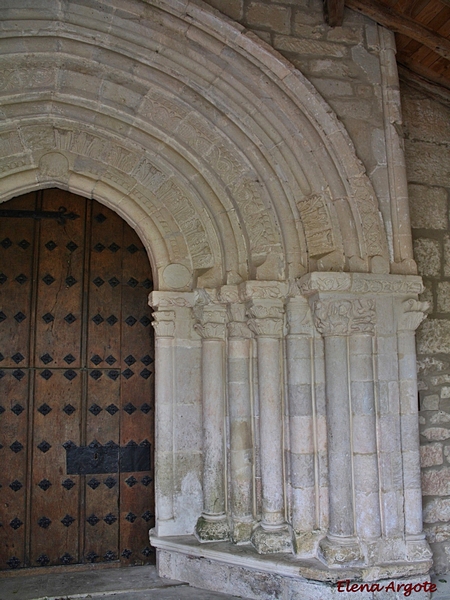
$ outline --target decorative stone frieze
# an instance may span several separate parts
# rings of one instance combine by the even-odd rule
[[[317,330],[324,336],[337,336],[342,335],[346,336],[356,333],[374,333],[375,319],[375,302],[371,299],[367,300],[363,299],[345,300],[320,300],[314,301],[312,309]]]

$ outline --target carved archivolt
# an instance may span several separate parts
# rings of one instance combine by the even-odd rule
[[[141,235],[151,253],[157,277],[171,261],[185,265],[193,275],[188,286],[210,287],[252,279],[281,281],[302,275],[309,270],[328,269],[370,271],[375,256],[379,267],[388,261],[387,245],[375,193],[339,120],[303,76],[278,55],[204,5],[192,6],[188,15],[182,6],[167,0],[145,0],[146,16],[136,21],[124,17],[129,0],[118,0],[124,10],[112,13],[107,38],[101,29],[107,0],[89,0],[90,11],[78,11],[76,0],[61,14],[57,0],[49,0],[45,15],[22,0],[18,0],[13,20],[3,21],[0,98],[3,113],[0,129],[0,172],[5,178],[0,199],[6,199],[40,186],[59,185],[107,203],[129,221]],[[17,54],[8,31],[27,37],[27,52]],[[94,45],[103,57],[101,64],[85,51]],[[33,10],[42,27],[33,30]],[[265,79],[265,95],[260,94],[261,77]],[[180,26],[190,30],[190,35],[180,35]],[[162,275],[156,285],[165,288]],[[210,51],[213,43],[221,57]],[[49,43],[42,45],[43,31]],[[47,49],[58,46],[54,55]]]

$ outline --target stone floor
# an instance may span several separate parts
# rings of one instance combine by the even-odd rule
[[[157,576],[155,566],[144,566],[143,567],[98,569],[65,573],[57,573],[16,576],[0,578],[0,600],[82,600],[86,599],[111,600],[230,600],[237,597],[224,594],[200,590],[181,582],[162,579]]]
[[[64,573],[43,573],[9,577],[0,577],[0,600],[110,600],[231,600],[238,597],[223,594],[200,590],[183,583],[157,577],[155,566],[144,566],[144,567],[95,569]],[[437,592],[432,595],[432,600],[450,600],[450,574],[431,578],[438,587]]]

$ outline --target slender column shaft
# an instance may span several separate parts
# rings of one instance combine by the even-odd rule
[[[352,481],[351,456],[350,423],[348,366],[347,355],[347,338],[342,336],[326,336],[325,342],[326,386],[329,478],[329,532],[336,536],[353,536],[354,531]]]
[[[283,467],[282,426],[283,420],[281,395],[282,385],[280,367],[280,339],[259,336],[258,341],[258,363],[259,381],[261,458],[262,490],[262,525],[283,525],[284,521]]]
[[[290,461],[292,504],[292,523],[294,532],[299,533],[309,532],[316,529],[316,507],[317,501],[315,483],[315,427],[312,398],[311,361],[312,325],[307,300],[297,298],[290,300],[287,309],[289,332],[286,341],[289,414],[290,452]],[[297,546],[297,552],[301,549]]]
[[[252,480],[253,460],[253,446],[251,420],[252,416],[251,410],[249,371],[250,349],[251,339],[239,337],[230,337],[228,347],[228,378],[230,429],[231,511],[233,522],[233,541],[242,542],[250,539],[253,517],[253,484]],[[240,332],[230,329],[230,336]]]
[[[292,532],[285,521],[285,503],[283,429],[283,395],[282,350],[281,341],[283,333],[284,315],[283,303],[281,299],[272,300],[261,300],[249,306],[249,327],[257,336],[259,408],[260,414],[259,430],[260,434],[260,454],[262,497],[262,513],[261,525],[253,532],[252,542],[259,553],[292,552]]]
[[[360,334],[349,337],[350,356],[352,422],[355,504],[356,529],[359,536],[365,540],[379,538],[381,534],[381,528],[376,428],[376,420],[372,347],[372,336]]]
[[[399,331],[398,336],[400,403],[400,420],[405,504],[404,502],[405,518],[405,535],[416,535],[421,534],[423,529],[422,510],[421,477],[420,463],[419,430],[417,396],[416,354],[415,349],[415,331]]]
[[[224,442],[225,432],[224,426],[225,420],[225,327],[226,313],[223,307],[213,306],[209,309],[204,309],[201,321],[195,328],[202,338],[202,401],[203,407],[202,416],[203,438],[203,513],[197,523],[196,533],[200,541],[217,541],[229,538],[229,531],[225,511],[225,446]]]
[[[155,331],[155,395],[157,399],[155,410],[155,445],[157,449],[155,456],[155,485],[157,524],[174,518],[173,502],[174,477],[173,464],[173,405],[174,391],[173,387],[174,325],[175,313],[171,311],[158,311],[153,314],[155,320],[153,323]]]

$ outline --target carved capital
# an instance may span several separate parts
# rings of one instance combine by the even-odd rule
[[[258,336],[263,337],[280,337],[283,335],[284,323],[284,309],[281,301],[261,301],[257,303],[251,303],[247,306],[248,324],[249,328]]]
[[[243,338],[247,339],[252,337],[252,332],[247,325],[246,306],[242,303],[237,302],[228,304],[228,331],[229,337],[238,338]]]
[[[211,304],[204,306],[202,310],[197,312],[196,316],[198,321],[194,326],[194,330],[204,339],[209,339],[224,340],[226,335],[226,330],[227,314],[224,306]]]
[[[155,320],[151,323],[155,330],[156,338],[173,338],[175,329],[175,311],[158,311],[151,314]]]
[[[400,311],[398,326],[398,331],[415,331],[420,324],[426,317],[426,312],[429,307],[429,302],[423,302],[413,299],[409,299],[402,302]]]
[[[286,310],[288,329],[289,334],[294,335],[305,335],[312,336],[313,330],[313,325],[311,311],[308,301],[304,298],[291,298],[286,306]]]
[[[324,336],[339,336],[356,334],[360,333],[373,334],[375,326],[375,301],[372,299],[343,299],[341,300],[315,300],[312,307],[315,325],[318,331]]]

